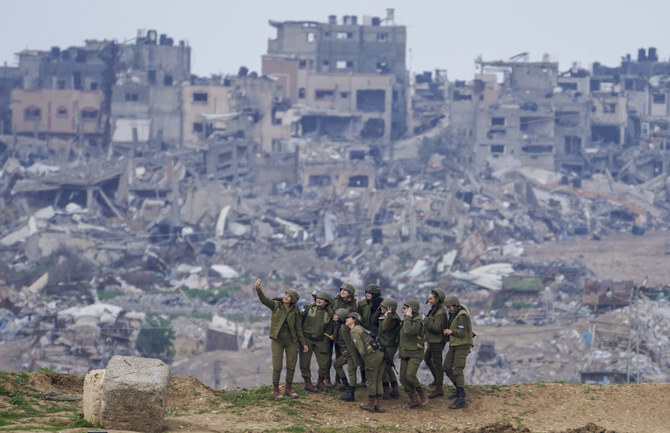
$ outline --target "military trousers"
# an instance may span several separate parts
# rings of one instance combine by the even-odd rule
[[[439,386],[443,386],[443,380],[444,376],[443,369],[443,360],[442,355],[446,342],[444,343],[428,343],[424,356],[424,361],[431,372],[435,380],[435,384]]]
[[[377,350],[365,356],[365,373],[367,393],[369,397],[378,396],[383,396],[382,379],[385,362],[383,353],[381,350]]]
[[[416,388],[422,386],[418,379],[417,374],[420,365],[423,359],[419,358],[401,358],[400,375],[400,382],[406,392],[411,393],[415,392]]]
[[[397,383],[398,379],[394,370],[393,366],[383,363],[384,370],[382,380],[383,383]],[[394,357],[398,349],[397,347],[387,347],[386,350],[391,360],[395,363]]]
[[[337,357],[334,363],[334,368],[337,375],[341,378],[347,378],[347,374],[345,374],[344,367],[347,366],[348,380],[350,386],[355,387],[357,383],[356,370],[356,366],[354,361],[352,357],[344,349],[339,357]]]
[[[284,354],[286,358],[286,382],[293,382],[295,370],[298,358],[299,344],[293,341],[289,332],[280,332],[277,338],[271,340],[272,366],[273,364],[272,382],[277,384],[280,380],[281,372],[283,367]]]
[[[307,352],[300,351],[299,353],[301,374],[303,378],[311,377],[311,367],[312,353],[316,358],[318,369],[318,376],[325,378],[329,373],[330,364],[329,366],[330,357],[328,349],[325,342],[313,340],[306,338],[306,344],[308,348]]]
[[[473,345],[465,344],[466,345],[450,346],[446,356],[445,357],[443,367],[444,372],[456,387],[465,387],[464,371],[466,364],[466,359]]]

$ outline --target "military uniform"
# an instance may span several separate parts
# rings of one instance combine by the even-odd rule
[[[302,328],[308,350],[307,352],[300,352],[300,368],[302,376],[305,381],[305,389],[309,391],[326,391],[325,379],[329,372],[329,358],[330,341],[325,334],[332,334],[333,323],[331,311],[328,304],[320,308],[316,303],[306,307],[302,315]],[[316,357],[318,368],[318,380],[316,389],[311,382],[311,365],[312,353]],[[331,298],[326,292],[319,292],[316,299],[321,299],[329,303]]]
[[[444,376],[442,355],[447,339],[443,332],[447,325],[447,315],[443,304],[445,297],[444,291],[436,288],[431,292],[437,301],[432,307],[423,320],[425,331],[425,339],[427,344],[424,361],[434,377],[435,389],[429,396],[429,398],[439,397],[444,395],[443,388],[443,380]]]
[[[466,308],[460,305],[458,299],[454,296],[449,296],[445,301],[445,305],[449,306],[451,305],[455,306],[453,313],[450,313],[448,317],[448,329],[452,332],[449,336],[449,349],[445,358],[443,368],[445,373],[456,387],[456,393],[449,396],[457,399],[450,406],[450,408],[458,408],[466,405],[464,385],[465,387],[464,371],[466,364],[466,359],[473,345],[473,339],[472,326],[469,314]]]
[[[376,349],[373,344],[373,338],[358,324],[352,328],[350,333],[353,345],[356,351],[364,361],[366,373],[366,386],[368,397],[368,405],[362,404],[361,408],[367,410],[379,412],[383,412],[382,401],[383,397],[382,380],[384,357],[383,351],[378,345]]]
[[[393,360],[398,349],[400,329],[402,325],[402,322],[396,311],[398,302],[391,298],[386,298],[382,303],[383,306],[391,311],[379,317],[378,322],[379,333],[378,335],[381,342],[384,346],[391,360]],[[384,372],[382,378],[382,383],[384,399],[393,398],[399,398],[398,381],[394,368],[390,365],[384,365]]]
[[[291,297],[293,302],[287,309],[281,301],[270,299],[264,293],[257,283],[256,291],[260,301],[272,311],[270,330],[271,346],[273,370],[272,379],[275,395],[278,399],[278,386],[283,366],[284,352],[286,356],[286,384],[285,393],[293,397],[297,396],[292,390],[292,384],[298,357],[298,352],[305,342],[302,330],[302,323],[299,309],[295,304],[299,298],[298,292],[290,288],[287,292]]]
[[[418,379],[417,374],[420,365],[423,358],[424,348],[424,329],[423,322],[418,313],[420,307],[418,301],[414,300],[406,300],[404,306],[412,308],[412,314],[404,316],[403,324],[400,330],[399,341],[399,356],[401,361],[400,376],[400,381],[410,398],[409,408],[414,408],[426,403],[428,399]],[[420,403],[417,397],[417,392],[422,401]]]
[[[348,312],[356,312],[358,307],[355,298],[356,288],[350,283],[343,283],[340,288],[340,291],[345,289],[349,294],[349,298],[345,300],[339,293],[333,299],[331,306],[333,313],[339,309],[344,309]],[[336,361],[342,354],[340,349],[344,346],[339,346],[336,344],[334,348]],[[340,381],[341,377],[336,371],[336,384]],[[332,361],[333,348],[331,344],[329,356]],[[343,324],[345,317],[341,317]],[[330,372],[330,364],[328,369]]]
[[[334,322],[333,337],[336,348],[338,348],[339,355],[335,361],[334,366],[337,376],[341,379],[342,385],[341,390],[346,392],[338,398],[341,400],[348,401],[354,401],[354,392],[357,384],[356,371],[357,367],[361,362],[360,357],[355,349],[351,340],[350,331],[344,324],[345,318],[349,311],[345,309],[339,309],[335,311],[339,321]],[[343,368],[347,366],[348,379]]]

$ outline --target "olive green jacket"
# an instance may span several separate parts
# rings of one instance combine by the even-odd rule
[[[425,341],[428,343],[443,343],[447,340],[443,332],[447,327],[447,313],[443,307],[443,303],[440,301],[431,307],[431,309],[423,320],[425,331]]]
[[[298,342],[300,346],[305,346],[305,341],[302,329],[302,323],[299,308],[294,304],[287,309],[283,306],[283,301],[272,300],[265,295],[259,287],[256,291],[261,302],[269,308],[272,312],[270,330],[270,339],[276,339],[284,323],[287,322],[290,334],[293,342]]]
[[[366,298],[358,302],[358,311],[362,318],[362,323],[365,325],[376,334],[378,334],[378,320],[381,314],[381,307],[379,306],[372,312],[372,307]],[[379,305],[384,298],[380,298]]]
[[[399,344],[399,335],[402,323],[398,314],[394,311],[386,316],[384,319],[379,318],[379,332],[378,336],[383,345],[388,349],[391,348],[397,348]]]
[[[330,345],[330,341],[326,338],[325,333],[332,335],[333,324],[332,315],[329,307],[319,307],[315,304],[311,304],[305,308],[302,314],[302,329],[305,337],[313,342],[322,342],[321,352],[326,353]]]
[[[449,317],[448,326],[452,333],[449,337],[449,341],[450,347],[453,347],[463,345],[473,345],[473,340],[472,325],[468,311],[462,307],[458,307],[459,309],[456,314]]]
[[[370,346],[370,342],[373,338],[359,325],[355,325],[350,331],[352,343],[357,353],[365,360],[369,355],[374,355],[374,350]]]
[[[400,359],[413,358],[423,359],[424,353],[424,327],[422,319],[417,312],[413,312],[412,318],[405,316],[400,330],[399,343],[399,355]]]
[[[342,323],[338,323],[334,325],[335,327],[333,336],[336,344],[339,346],[343,356],[345,356],[345,359],[351,359],[356,366],[361,365],[361,358],[353,344],[349,328]]]

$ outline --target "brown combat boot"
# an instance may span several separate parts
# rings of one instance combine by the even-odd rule
[[[390,397],[393,399],[398,399],[400,398],[400,394],[397,382],[391,382],[391,388]]]
[[[422,386],[420,386],[416,388],[416,390],[420,398],[421,402],[422,405],[426,405],[428,401],[428,397],[425,391]]]
[[[330,389],[331,388],[335,387],[335,384],[331,382],[330,378],[330,374],[329,373],[326,377],[325,375],[325,383],[326,387]]]
[[[421,403],[416,393],[408,393],[409,399],[410,397],[410,402],[404,408],[411,409],[417,408],[421,407]]]
[[[429,399],[445,396],[444,395],[443,385],[441,384],[437,384],[439,385],[436,385],[434,390],[428,396]]]
[[[385,401],[386,400],[390,399],[390,387],[388,383],[384,383],[383,386],[383,393],[382,397]]]
[[[273,395],[275,399],[283,399],[283,396],[280,391],[278,383],[273,383]]]
[[[285,387],[285,395],[286,395],[293,398],[298,398],[298,394],[292,391],[292,382],[288,382],[287,380]]]
[[[325,378],[323,377],[319,377],[317,383],[316,387],[318,391],[325,392],[329,391],[328,390],[327,386],[325,384]]]
[[[386,412],[385,411],[385,409],[383,407],[383,401],[384,399],[382,395],[377,395],[376,397],[375,412],[382,413]]]
[[[304,377],[304,387],[306,391],[311,392],[317,392],[317,388],[314,385],[311,380],[311,377]]]
[[[376,396],[368,396],[368,401],[367,405],[365,404],[361,404],[360,407],[361,409],[372,412],[375,412],[376,400]]]
[[[334,384],[337,386],[342,385],[342,382],[340,377],[337,373],[335,376],[335,380]],[[339,387],[338,388],[339,390]]]

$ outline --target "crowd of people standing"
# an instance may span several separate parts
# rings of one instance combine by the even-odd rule
[[[454,400],[449,407],[457,410],[466,405],[464,369],[473,344],[474,335],[469,312],[454,295],[447,296],[440,288],[431,289],[425,300],[431,306],[427,314],[420,314],[420,302],[415,299],[406,299],[398,313],[399,302],[392,298],[383,298],[381,288],[375,284],[366,285],[364,299],[356,302],[356,288],[350,283],[341,284],[338,295],[333,297],[326,291],[313,292],[314,302],[301,309],[297,304],[300,297],[296,290],[288,289],[283,296],[271,299],[263,293],[260,279],[254,284],[259,300],[272,311],[270,326],[273,396],[277,399],[299,396],[293,390],[293,380],[298,363],[306,391],[312,392],[327,391],[335,386],[344,393],[338,398],[345,401],[354,401],[358,370],[367,392],[368,401],[360,405],[361,409],[374,412],[384,412],[384,400],[400,398],[399,382],[409,398],[408,409],[420,408],[431,399],[444,397],[444,375],[453,383],[454,391],[446,397]],[[418,370],[423,360],[434,379],[428,386],[434,389],[428,394],[418,378]],[[311,361],[314,356],[318,367],[317,384],[312,381]],[[284,393],[280,389],[280,379],[286,361]],[[400,370],[395,369],[396,354],[400,361]],[[443,352],[448,343],[448,350],[443,359]],[[331,372],[334,368],[335,376],[331,382]]]

